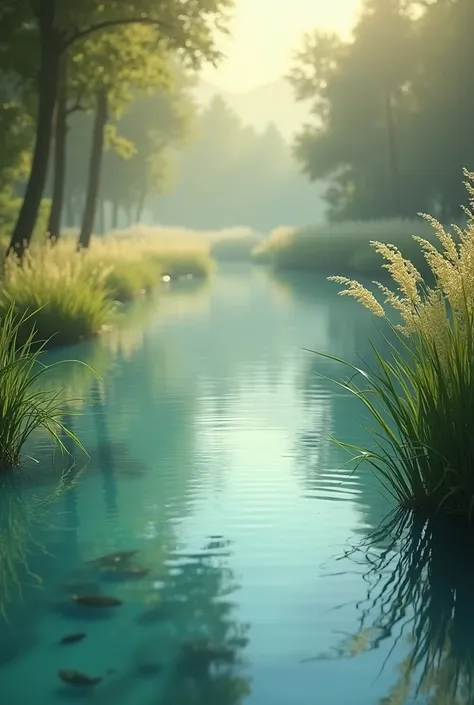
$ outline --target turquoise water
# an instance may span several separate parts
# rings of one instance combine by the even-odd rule
[[[347,456],[329,440],[330,434],[351,442],[365,442],[364,415],[357,403],[319,375],[337,376],[339,367],[303,349],[316,349],[352,360],[371,359],[368,337],[376,335],[374,320],[355,303],[337,296],[337,286],[309,277],[272,278],[268,272],[241,265],[218,270],[209,286],[175,285],[156,301],[144,302],[128,313],[118,328],[96,342],[67,351],[67,356],[83,359],[102,375],[96,379],[83,367],[62,368],[57,384],[67,384],[71,395],[84,399],[70,406],[68,421],[91,453],[87,465],[78,453],[74,470],[58,484],[63,461],[39,437],[27,451],[40,462],[25,461],[25,474],[5,481],[0,496],[0,592],[3,617],[0,634],[0,688],[2,705],[45,705],[68,700],[105,705],[348,705],[465,704],[473,702],[470,680],[474,655],[472,550],[465,532],[460,541],[449,529],[394,514],[378,529],[393,507],[367,469],[346,467]],[[60,682],[58,669],[71,669],[103,680],[95,686],[80,687]],[[100,608],[74,604],[70,594],[115,597],[122,605]],[[90,561],[118,551],[138,552],[116,570]],[[78,632],[87,636],[73,645],[59,645],[59,639]]]

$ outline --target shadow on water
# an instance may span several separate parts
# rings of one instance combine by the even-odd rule
[[[39,615],[38,608],[44,601],[48,584],[53,580],[56,572],[54,557],[47,549],[40,536],[50,528],[50,514],[52,506],[58,498],[72,489],[76,484],[78,472],[67,470],[60,474],[55,485],[40,493],[32,492],[29,480],[24,478],[20,471],[2,477],[0,487],[0,665],[14,659],[24,650],[34,646],[36,640],[35,631],[36,622]]]
[[[358,633],[338,649],[337,656],[355,656],[366,650],[378,649],[386,645],[390,647],[383,668],[387,667],[402,647],[407,656],[397,665],[398,678],[390,692],[379,701],[379,705],[400,705],[419,697],[428,705],[472,705],[474,698],[474,565],[472,559],[474,548],[474,531],[445,520],[424,518],[400,510],[393,514],[367,539],[350,553],[351,559],[364,565],[363,576],[368,586],[366,599],[359,605],[360,621]]]

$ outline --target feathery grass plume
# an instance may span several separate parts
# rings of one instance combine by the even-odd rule
[[[19,464],[21,451],[25,443],[34,431],[42,428],[62,450],[66,450],[62,438],[67,437],[85,452],[82,445],[75,435],[63,424],[64,400],[60,400],[57,392],[41,389],[42,379],[53,366],[48,367],[41,363],[40,359],[44,351],[43,346],[34,346],[34,329],[23,343],[19,341],[19,335],[28,322],[28,313],[16,317],[14,304],[3,314],[0,324],[0,470],[10,469]],[[35,314],[29,314],[31,319]]]
[[[446,513],[459,515],[471,522],[474,512],[474,339],[474,215],[466,208],[468,219],[464,230],[455,226],[453,234],[448,233],[434,218],[423,216],[433,228],[440,248],[436,248],[426,239],[414,237],[421,248],[434,279],[433,286],[427,286],[416,267],[394,247],[376,241],[371,244],[382,257],[395,285],[395,291],[378,282],[374,282],[385,298],[384,307],[367,288],[345,277],[329,277],[345,287],[339,294],[352,296],[378,316],[384,316],[394,336],[392,341],[385,338],[390,354],[382,356],[376,349],[377,369],[365,371],[336,358],[324,355],[343,364],[351,373],[349,380],[338,382],[339,386],[360,399],[376,423],[377,431],[372,432],[374,448],[369,450],[342,443],[340,445],[352,451],[358,462],[368,462],[389,491],[402,505],[429,513]],[[474,206],[473,174],[464,170],[471,207]],[[385,312],[386,305],[401,317],[401,323],[396,326]]]

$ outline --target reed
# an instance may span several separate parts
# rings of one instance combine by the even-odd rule
[[[378,242],[372,242],[373,249],[386,260],[384,266],[395,285],[395,291],[375,281],[384,304],[372,292],[357,282],[344,277],[330,277],[346,287],[340,294],[352,296],[374,313],[387,321],[391,334],[386,340],[388,353],[381,354],[375,349],[377,365],[373,370],[363,369],[331,356],[325,356],[342,363],[350,376],[336,384],[358,398],[368,411],[375,428],[371,433],[374,444],[370,450],[339,442],[354,454],[356,461],[369,463],[387,489],[402,505],[431,515],[441,513],[458,515],[472,523],[474,507],[474,419],[472,412],[474,401],[474,279],[472,272],[474,257],[474,216],[467,208],[468,221],[464,230],[457,227],[450,233],[432,217],[423,216],[433,229],[439,247],[420,237],[413,238],[422,252],[435,284],[428,286],[412,262],[404,258],[396,247]],[[465,171],[471,208],[474,204],[474,174]],[[397,324],[393,321],[393,313],[398,315],[401,322]]]
[[[0,324],[0,470],[11,469],[19,464],[22,448],[33,432],[42,429],[62,450],[66,450],[63,440],[66,436],[83,450],[78,438],[63,424],[64,402],[59,399],[56,392],[42,389],[41,382],[51,368],[42,364],[40,359],[44,351],[42,346],[34,346],[34,330],[23,343],[19,341],[19,334],[24,330],[28,320],[26,314],[16,317],[14,305],[9,307],[4,314]]]

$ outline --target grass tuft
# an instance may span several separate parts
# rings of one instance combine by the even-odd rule
[[[433,229],[438,243],[437,249],[426,239],[414,238],[424,257],[434,281],[433,286],[428,286],[410,260],[404,258],[397,248],[378,242],[372,242],[373,249],[385,259],[384,266],[396,286],[395,291],[375,282],[384,299],[384,307],[373,294],[358,283],[343,277],[331,278],[346,287],[340,294],[354,297],[375,314],[386,318],[393,335],[389,344],[389,356],[377,353],[377,370],[363,370],[331,356],[346,367],[350,375],[347,381],[339,381],[338,385],[361,400],[377,428],[371,433],[375,446],[370,450],[343,443],[339,444],[354,453],[358,462],[368,462],[388,490],[403,506],[422,511],[429,515],[442,513],[460,516],[472,523],[474,513],[474,332],[474,278],[471,271],[474,258],[474,215],[470,214],[465,230],[456,227],[451,235],[434,218],[423,216]],[[465,171],[471,207],[474,203],[474,175]],[[389,319],[385,309],[386,304],[402,319],[397,325]]]
[[[61,243],[53,247],[49,242],[33,245],[26,253],[21,263],[14,257],[10,257],[5,263],[5,270],[0,297],[0,306],[4,311],[12,307],[23,322],[19,334],[24,340],[28,338],[34,325],[38,338],[54,345],[65,345],[92,337],[97,334],[109,319],[112,309],[106,286],[107,269],[98,266],[92,262],[86,253],[75,253],[69,243]],[[36,312],[31,316],[27,314],[32,311]]]
[[[64,403],[59,401],[57,393],[41,389],[40,383],[50,368],[41,363],[40,358],[44,350],[33,345],[35,331],[31,331],[25,342],[19,342],[19,335],[23,332],[28,321],[28,317],[25,313],[19,317],[15,315],[15,308],[12,304],[5,312],[0,322],[0,470],[9,469],[19,464],[21,451],[25,443],[34,431],[42,429],[58,444],[61,449],[65,450],[62,438],[67,437],[83,449],[76,436],[63,425],[62,420],[64,409]]]

